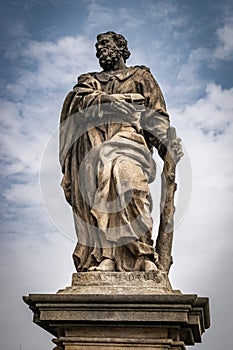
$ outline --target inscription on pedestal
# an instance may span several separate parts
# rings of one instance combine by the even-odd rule
[[[98,272],[77,273],[73,274],[73,278],[72,285],[74,286],[82,284],[94,285],[105,284],[129,285],[136,284],[144,282],[148,283],[157,284],[162,283],[165,279],[165,274],[159,273],[152,271],[148,272],[125,272],[121,273],[117,272],[111,272],[105,273],[107,272],[102,273]]]
[[[136,293],[149,294],[157,293],[166,294],[177,293],[177,291],[173,291],[166,273],[154,271],[144,272],[98,272],[86,272],[74,273],[72,277],[72,286],[68,287],[63,290],[58,291],[58,294],[68,293],[69,294],[113,294],[120,294],[124,293],[129,294],[138,294]]]

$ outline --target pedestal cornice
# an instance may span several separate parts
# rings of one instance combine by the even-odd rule
[[[57,338],[53,341],[57,344],[57,350],[102,349],[171,349],[178,350],[185,349],[185,345],[193,345],[197,342],[201,342],[201,337],[205,330],[210,326],[208,298],[199,297],[194,294],[126,294],[63,294],[59,291],[59,294],[31,294],[23,298],[34,314],[34,322],[52,334]]]

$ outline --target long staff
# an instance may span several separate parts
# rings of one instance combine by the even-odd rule
[[[175,182],[176,156],[173,147],[173,142],[177,139],[176,135],[176,131],[174,127],[169,127],[167,131],[167,138],[168,142],[167,147],[167,151],[165,156],[163,170],[161,175],[162,179],[161,197],[160,210],[160,223],[158,236],[156,242],[156,251],[159,255],[158,262],[159,267],[168,274],[172,261],[172,254],[171,256],[172,248],[173,237],[174,227],[174,214],[175,210],[174,203],[174,196],[177,186]]]

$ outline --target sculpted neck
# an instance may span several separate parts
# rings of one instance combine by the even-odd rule
[[[105,71],[109,72],[113,72],[123,70],[127,68],[123,59],[123,57],[119,57],[121,58],[112,66],[114,67],[110,67],[112,68],[108,70],[106,68]]]

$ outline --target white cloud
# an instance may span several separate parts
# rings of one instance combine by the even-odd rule
[[[232,238],[231,234],[233,223],[231,212],[232,194],[233,183],[232,176],[233,171],[232,146],[232,142],[233,124],[232,120],[233,106],[233,89],[224,89],[214,84],[209,84],[206,90],[206,95],[194,103],[182,109],[180,108],[171,111],[177,127],[190,156],[193,172],[193,193],[190,208],[184,220],[182,225],[176,233],[175,246],[177,263],[176,272],[178,280],[182,277],[179,272],[179,267],[186,263],[187,269],[187,273],[195,278],[200,278],[198,276],[201,266],[204,266],[208,274],[208,279],[202,282],[203,286],[208,284],[212,279],[219,263],[222,267],[232,263]],[[189,276],[186,273],[185,278],[187,281],[187,289],[190,282]],[[183,245],[185,248],[180,256],[178,253]]]
[[[227,132],[227,129],[232,122],[233,102],[233,88],[229,89],[223,89],[218,85],[211,83],[206,87],[206,95],[198,100],[195,104],[185,107],[184,114],[188,116],[185,125],[196,125],[196,127],[207,133],[212,133],[214,137],[215,134]]]
[[[24,207],[26,205],[27,205],[31,206],[41,204],[41,199],[39,187],[39,184],[36,186],[35,182],[30,183],[30,182],[25,183],[27,184],[12,184],[11,187],[3,191],[3,195],[7,201],[17,203],[22,203]]]
[[[93,43],[84,36],[77,37],[64,37],[54,42],[50,41],[39,42],[27,40],[23,49],[17,53],[18,62],[22,63],[22,69],[19,65],[19,75],[14,84],[7,84],[6,91],[8,98],[2,99],[0,107],[1,125],[0,137],[2,162],[0,167],[1,175],[5,184],[2,188],[3,202],[2,216],[3,220],[2,227],[3,232],[7,231],[17,235],[23,233],[29,235],[34,232],[40,235],[49,230],[49,221],[42,206],[42,202],[38,180],[42,155],[46,144],[50,136],[58,126],[60,112],[65,95],[76,82],[76,76],[89,70],[96,65]],[[59,174],[54,180],[56,186],[60,188]],[[58,151],[53,155],[58,164]],[[53,232],[55,227],[51,224]]]
[[[38,120],[33,112],[28,116],[24,116],[25,111],[20,108],[17,104],[7,101],[2,101],[0,109],[2,119],[1,126],[0,137],[1,150],[0,154],[4,162],[1,166],[1,176],[7,176],[22,172],[26,172],[27,175],[37,173],[39,169],[38,165],[40,161],[40,156],[41,152],[40,147],[44,147],[41,142],[45,142],[46,137],[46,133],[43,127],[37,128]],[[44,110],[41,107],[40,113]]]
[[[231,61],[233,57],[233,21],[231,20],[232,21],[227,20],[227,21],[222,27],[218,28],[217,33],[217,44],[213,54],[215,59],[223,60],[227,61]]]
[[[1,302],[0,304],[2,317],[0,321],[1,329],[1,347],[6,350],[15,349],[19,349],[19,344],[21,344],[23,350],[28,350],[32,349],[39,350],[49,348],[54,348],[51,341],[53,337],[32,323],[32,315],[26,304],[22,301],[22,296],[32,293],[55,293],[60,289],[64,288],[71,284],[71,275],[74,270],[71,253],[74,248],[72,243],[61,235],[57,233],[47,233],[42,239],[36,231],[32,231],[30,236],[26,238],[23,234],[12,237],[8,236],[6,240],[1,239],[0,258],[0,273],[2,282],[1,291]],[[9,339],[9,329],[14,330],[13,335]]]
[[[164,55],[160,54],[160,58],[161,62],[160,67],[169,72],[172,66],[173,76],[171,73],[171,80],[172,84],[165,84],[166,91],[171,95],[172,104],[176,106],[188,104],[195,101],[203,94],[207,84],[211,84],[204,79],[202,73],[205,66],[206,66],[215,70],[217,62],[226,61],[231,61],[233,52],[233,21],[226,20],[225,24],[216,30],[216,35],[217,39],[214,48],[198,47],[189,51],[185,50],[186,54],[189,53],[187,57],[181,53],[179,54],[172,53],[170,56],[167,52],[167,57],[165,60]],[[157,50],[161,52],[162,48],[161,43],[157,43],[158,47]],[[179,71],[175,68],[179,66]]]
[[[1,136],[2,149],[1,154],[8,164],[4,164],[2,175],[8,175],[20,171],[26,173],[31,172],[38,173],[41,154],[49,134],[57,127],[62,103],[67,90],[75,84],[75,77],[89,69],[95,66],[96,61],[92,51],[93,45],[87,37],[80,36],[78,37],[65,37],[60,39],[55,42],[48,41],[42,42],[28,41],[26,47],[18,54],[21,59],[28,64],[28,68],[21,68],[21,73],[15,83],[5,85],[9,98],[1,101],[0,113],[2,121]]]
[[[224,89],[212,83],[207,86],[206,93],[201,99],[183,108],[172,109],[171,114],[190,156],[193,175],[193,188],[190,206],[181,226],[175,231],[173,252],[174,262],[170,277],[174,288],[180,289],[184,293],[194,293],[210,297],[212,325],[204,337],[204,343],[200,346],[194,346],[201,350],[203,347],[215,349],[228,346],[229,325],[230,313],[232,306],[231,296],[233,288],[231,276],[231,267],[233,263],[233,256],[232,252],[233,240],[232,234],[233,220],[232,215],[233,165],[232,148],[233,122],[232,118],[233,112],[233,89]],[[216,130],[222,130],[222,134],[216,134]],[[204,134],[203,129],[209,130]]]
[[[85,72],[85,69],[93,69],[96,65],[93,43],[86,36],[79,36],[77,37],[65,37],[60,39],[55,42],[49,41],[43,41],[39,42],[33,41],[28,41],[26,48],[19,53],[20,57],[27,66],[27,68],[21,68],[21,74],[14,84],[8,84],[6,88],[9,93],[13,94],[13,97],[21,99],[26,98],[26,94],[34,93],[38,91],[45,94],[51,93],[51,89],[59,91],[64,90],[64,86],[69,86],[75,83],[75,77],[81,73]],[[33,98],[37,97],[35,94]]]

